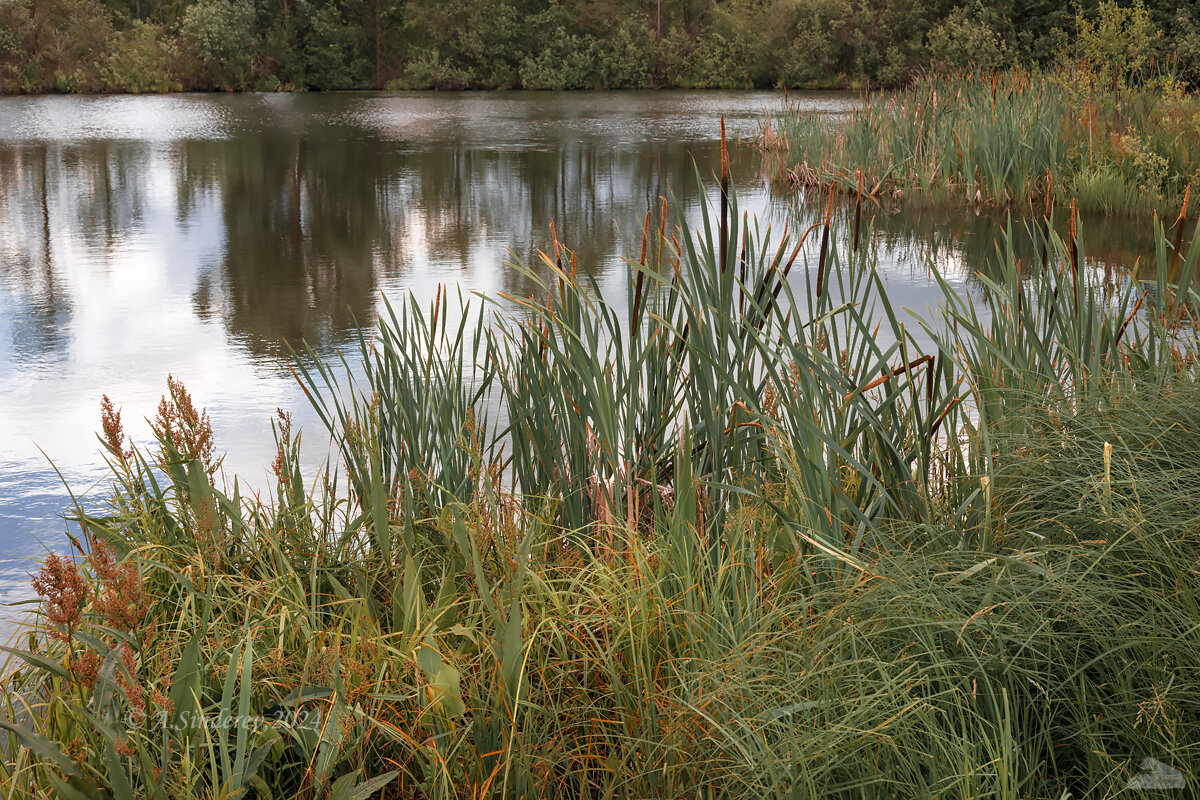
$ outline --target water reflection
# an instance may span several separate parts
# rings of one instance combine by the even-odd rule
[[[191,98],[196,105],[217,104],[221,113],[183,115],[200,122],[198,131],[177,123],[185,138],[146,141],[146,115],[136,114],[128,131],[116,123],[117,115],[98,113],[96,99],[50,98],[12,102],[0,143],[0,210],[7,233],[1,245],[7,289],[26,298],[47,343],[54,342],[71,301],[55,284],[74,269],[112,271],[127,249],[172,236],[169,231],[207,230],[211,236],[196,248],[170,241],[173,278],[195,277],[190,298],[200,319],[219,319],[231,339],[261,357],[284,358],[287,344],[307,341],[321,349],[337,346],[356,322],[371,323],[380,286],[430,283],[448,276],[474,287],[521,293],[530,290],[518,273],[500,266],[509,255],[527,261],[548,241],[548,221],[556,221],[560,237],[577,248],[579,263],[603,270],[620,259],[623,226],[640,230],[638,215],[669,192],[686,208],[698,204],[695,170],[712,171],[717,112],[726,111],[737,134],[752,135],[757,115],[775,96],[716,96],[621,97],[602,113],[575,97],[520,99],[287,97]],[[78,127],[50,134],[45,118],[66,122],[58,104],[82,104]],[[177,113],[178,98],[162,111]]]
[[[0,227],[0,260],[7,278],[27,288],[19,298],[5,296],[4,316],[8,318],[11,331],[9,344],[16,359],[60,357],[66,344],[62,333],[71,313],[71,301],[52,265],[50,232],[51,226],[48,198],[49,164],[46,146],[42,146],[25,158],[0,156],[0,173],[4,180],[0,194],[0,217],[5,221]],[[36,203],[17,204],[17,200],[21,196],[36,198]]]

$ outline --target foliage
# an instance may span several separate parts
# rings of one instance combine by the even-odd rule
[[[76,562],[48,558],[36,581],[47,602],[7,664],[1,777],[10,796],[209,797],[574,797],[1056,797],[1118,794],[1149,757],[1180,769],[1187,797],[1200,792],[1192,766],[1200,752],[1200,577],[1196,574],[1194,481],[1200,474],[1195,275],[1200,244],[1157,228],[1157,280],[1092,279],[1076,239],[1043,234],[1044,268],[1021,271],[1008,239],[983,287],[986,314],[944,285],[944,315],[918,321],[934,344],[926,353],[892,306],[872,247],[838,243],[832,213],[806,233],[773,237],[743,221],[732,197],[689,233],[683,217],[647,216],[642,254],[629,262],[622,300],[610,303],[559,241],[530,276],[539,294],[496,303],[440,293],[429,308],[409,297],[341,364],[299,359],[298,374],[340,451],[344,489],[329,472],[307,484],[290,418],[280,411],[271,491],[249,497],[211,470],[206,419],[180,384],[169,380],[151,452],[132,446],[106,397],[101,438],[113,476],[106,509],[75,509],[85,535]],[[361,357],[362,373],[340,378]]]
[[[797,0],[791,3],[777,3],[773,8],[770,17],[763,22],[767,30],[773,32],[771,51],[778,58],[777,82],[780,86],[798,88],[836,84],[842,79],[831,72],[837,68],[837,50],[832,21],[841,10],[836,3],[829,3],[822,0]]]
[[[181,21],[180,32],[185,50],[196,63],[196,74],[202,84],[215,88],[237,90],[247,88],[250,78],[251,56],[257,46],[253,34],[254,8],[251,0],[202,0],[188,8]]]
[[[398,81],[393,85],[389,85],[388,89],[444,89],[459,90],[468,88],[472,81],[472,75],[464,70],[443,61],[436,50],[426,50],[420,52],[405,68],[406,79]]]
[[[102,89],[100,55],[104,53],[112,27],[102,8],[91,0],[0,0],[0,92],[94,92]]]
[[[627,19],[613,25],[597,36],[568,33],[564,27],[558,26],[543,44],[522,61],[519,72],[521,87],[529,89],[571,89],[594,88],[629,89],[649,88],[655,85],[655,59],[660,47],[651,32],[642,25]],[[554,19],[547,16],[547,25]]]
[[[590,37],[586,38],[567,33],[561,26],[547,37],[541,47],[522,62],[520,70],[522,86],[531,89],[572,89],[591,88],[596,85],[595,80],[597,73],[596,57],[597,43]]]
[[[980,1],[974,8],[961,7],[954,9],[948,17],[930,32],[928,43],[931,61],[940,68],[952,70],[973,67],[988,69],[997,69],[1011,66],[1013,54],[999,28],[994,9],[985,8]]]
[[[172,83],[172,71],[176,56],[169,39],[165,39],[161,27],[151,23],[136,21],[129,31],[114,34],[115,42],[100,75],[107,89],[135,93],[164,93],[170,90]]]
[[[344,22],[337,6],[332,4],[324,7],[312,18],[307,43],[307,80],[313,86],[331,90],[345,90],[364,85],[369,78],[371,71],[370,63],[360,48],[356,28]]]
[[[1200,73],[1196,41],[1200,26],[1194,6],[1166,0],[1090,0],[1072,5],[1046,0],[813,0],[656,0],[651,4],[614,0],[601,4],[567,0],[34,0],[0,0],[0,92],[161,90],[163,62],[172,86],[215,90],[416,88],[733,88],[903,86],[928,69],[997,68],[1018,64],[1047,68],[1082,59],[1100,89],[1109,90],[1114,70],[1123,81],[1142,77],[1151,63],[1170,62],[1178,76],[1194,86]]]
[[[506,0],[454,0],[419,9],[417,3],[409,3],[405,34],[412,43],[412,56],[405,67],[404,77],[412,88],[462,89],[475,87],[488,88],[508,88],[518,85],[517,73],[525,54],[533,52],[545,39],[527,35],[530,28],[545,25],[545,18],[522,18],[516,6]]]
[[[654,63],[658,44],[649,28],[632,19],[624,19],[601,36],[597,56],[597,85],[613,89],[640,89],[653,87],[656,83],[654,76]]]
[[[1129,6],[1122,6],[1115,0],[1101,0],[1097,17],[1094,21],[1082,15],[1077,18],[1079,50],[1086,62],[1102,76],[1113,76],[1110,80],[1127,81],[1131,76],[1138,75],[1148,63],[1154,51],[1154,46],[1162,34],[1155,26],[1142,0],[1133,0]]]
[[[1175,68],[1180,78],[1193,86],[1200,85],[1200,10],[1189,10],[1181,6],[1177,12],[1173,21],[1174,36],[1170,48],[1176,59]]]
[[[308,56],[299,46],[302,21],[293,16],[275,18],[263,32],[258,53],[257,88],[286,88],[295,89],[307,87],[306,70],[308,66]]]
[[[1116,91],[1095,92],[1099,74],[1073,65],[1046,74],[1019,69],[983,74],[970,72],[922,77],[909,89],[892,94],[872,94],[834,126],[823,113],[790,108],[765,124],[763,144],[778,153],[777,177],[795,187],[833,187],[848,192],[863,191],[874,197],[899,197],[914,191],[974,206],[1053,201],[1055,188],[1088,210],[1169,213],[1181,203],[1189,185],[1200,176],[1200,153],[1196,148],[1200,101],[1167,73]]]

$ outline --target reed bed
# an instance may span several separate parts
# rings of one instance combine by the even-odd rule
[[[1112,86],[1113,81],[1074,63],[1046,73],[1021,69],[987,73],[928,74],[899,92],[866,92],[853,110],[839,116],[792,106],[765,121],[760,142],[769,153],[777,180],[788,186],[891,199],[907,196],[977,206],[1044,205],[1047,199],[1074,200],[1079,209],[1106,213],[1167,214],[1178,208],[1188,187],[1200,174],[1200,102],[1164,71],[1136,84]]]
[[[297,375],[339,447],[341,466],[309,482],[289,419],[279,417],[272,493],[248,496],[220,472],[206,419],[180,384],[169,383],[150,450],[130,446],[114,408],[106,404],[102,442],[113,473],[107,509],[77,509],[79,557],[49,557],[36,580],[45,602],[9,655],[0,786],[8,797],[604,798],[621,797],[1075,797],[1117,794],[1154,758],[1183,783],[1171,796],[1200,795],[1200,605],[1194,480],[1200,470],[1195,273],[1200,245],[1159,228],[1158,282],[1106,286],[1080,278],[1078,245],[1044,230],[1045,265],[1029,269],[1002,252],[985,313],[948,295],[941,319],[911,320],[892,307],[868,246],[838,247],[833,214],[806,231],[760,231],[740,214],[723,178],[720,203],[693,232],[664,205],[650,215],[620,303],[609,302],[559,241],[529,275],[542,283],[537,298],[439,298],[395,307],[345,362],[297,361]],[[921,353],[912,330],[923,324],[937,347]]]

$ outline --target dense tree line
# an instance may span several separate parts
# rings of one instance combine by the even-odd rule
[[[0,92],[158,92],[188,89],[263,90],[333,90],[367,88],[472,88],[827,87],[901,83],[923,68],[1047,63],[1073,56],[1078,29],[1096,16],[1095,0],[1074,6],[1055,0],[699,0],[0,0]],[[1177,58],[1180,75],[1194,84],[1200,77],[1200,0],[1150,0],[1147,8],[1156,30],[1154,52],[1162,58]]]

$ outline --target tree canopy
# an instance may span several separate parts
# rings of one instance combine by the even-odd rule
[[[845,87],[901,84],[924,69],[1047,64],[1066,59],[1110,58],[1122,72],[1140,69],[1154,59],[1173,59],[1180,76],[1193,83],[1200,79],[1200,0],[1093,0],[1071,6],[1051,0],[666,0],[0,0],[0,92],[62,92],[205,90],[335,90],[381,88],[694,88]]]

